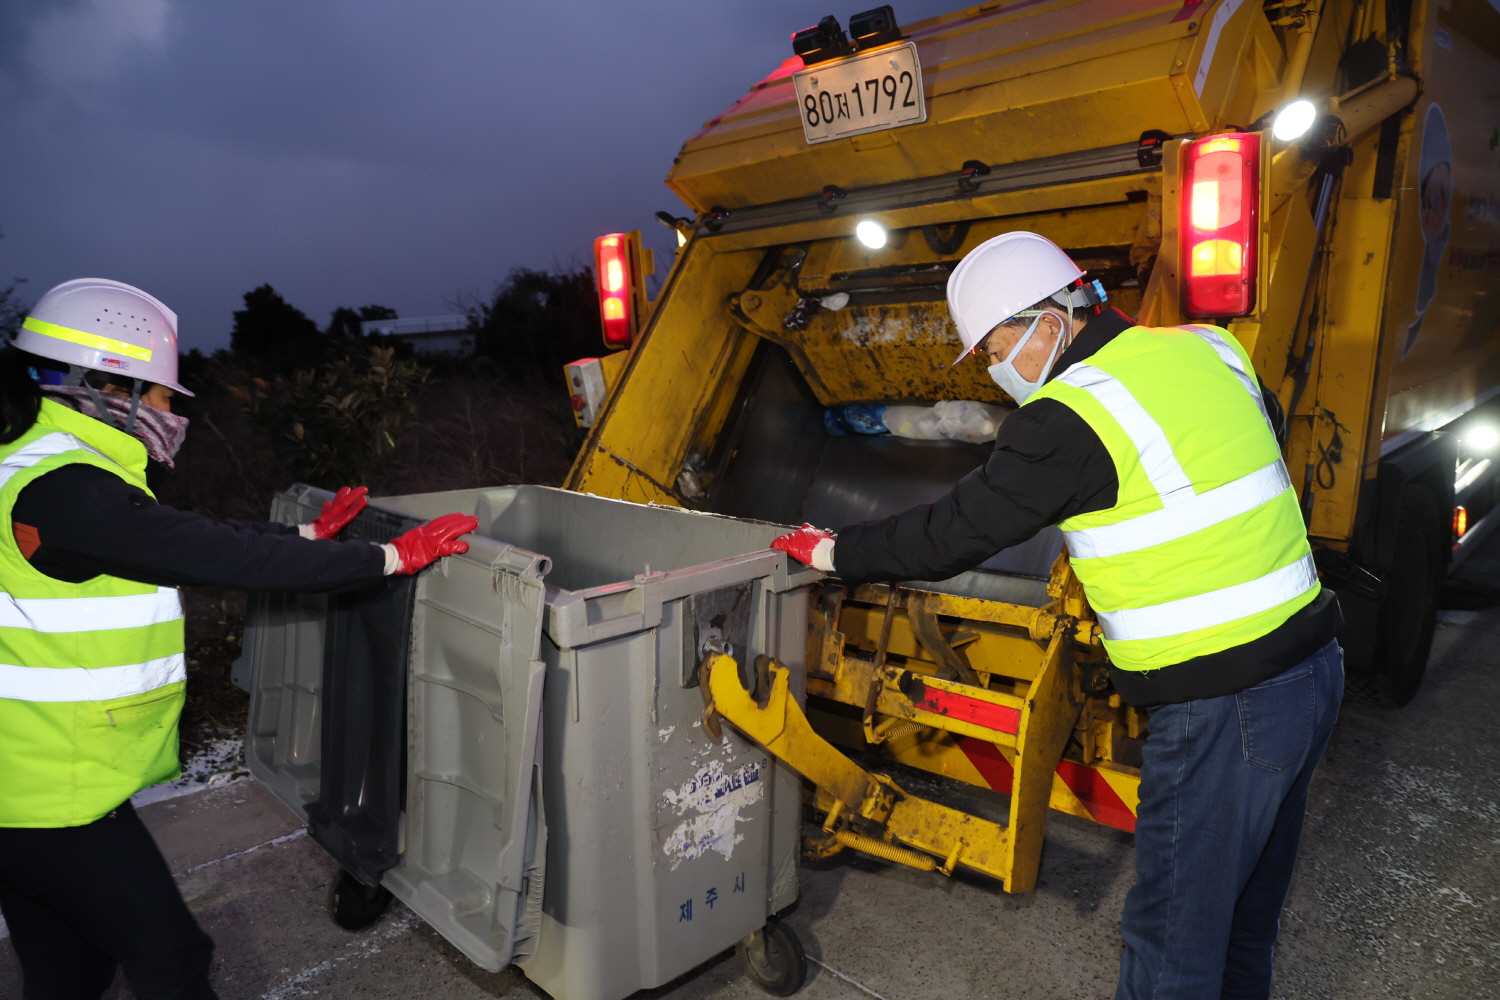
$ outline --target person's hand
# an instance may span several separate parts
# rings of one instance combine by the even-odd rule
[[[391,572],[402,574],[414,574],[443,556],[466,552],[469,546],[458,537],[473,531],[478,527],[478,519],[471,515],[449,513],[411,530],[392,540],[391,544],[400,559],[400,566]]]
[[[347,486],[340,489],[332,499],[324,503],[319,517],[312,521],[313,537],[318,540],[324,540],[336,537],[342,529],[357,516],[366,505],[367,487],[352,488]]]
[[[833,572],[833,553],[835,545],[835,535],[805,522],[800,529],[778,537],[771,542],[772,548],[781,550],[800,562],[824,572]]]

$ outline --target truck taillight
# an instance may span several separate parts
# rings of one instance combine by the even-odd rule
[[[1257,134],[1233,133],[1208,136],[1187,146],[1183,168],[1180,227],[1182,254],[1180,265],[1184,313],[1196,317],[1225,317],[1249,314],[1255,306],[1259,220],[1260,138]]]
[[[607,347],[617,349],[630,347],[635,332],[636,314],[634,295],[636,282],[632,267],[632,234],[617,233],[598,237],[595,242],[595,261],[604,341]]]

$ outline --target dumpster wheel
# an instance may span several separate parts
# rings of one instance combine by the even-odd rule
[[[791,996],[801,989],[806,979],[807,961],[803,947],[794,932],[775,917],[768,917],[765,927],[744,939],[736,946],[737,958],[744,973],[762,990],[772,996],[781,997]]]
[[[362,930],[376,923],[386,911],[393,897],[391,893],[382,886],[366,886],[346,870],[341,869],[331,885],[327,900],[328,912],[334,923],[345,930],[354,931]]]

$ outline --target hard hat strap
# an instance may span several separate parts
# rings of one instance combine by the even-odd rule
[[[1055,301],[1070,308],[1093,307],[1096,314],[1101,311],[1102,305],[1108,301],[1108,295],[1099,281],[1084,282],[1081,277],[1074,286],[1060,290],[1051,297]]]
[[[143,383],[140,378],[133,379],[132,403],[124,432],[132,435],[141,401]]]
[[[76,364],[69,364],[69,373],[63,384],[71,386],[81,386],[86,389],[95,407],[99,419],[112,427],[118,428],[104,402],[98,390],[87,378],[87,373],[92,370]]]
[[[120,429],[106,405],[99,391],[87,378],[88,373],[93,370],[76,364],[70,364],[68,373],[62,382],[66,386],[80,386],[86,389],[98,413],[98,418],[112,427]],[[133,380],[132,401],[126,424],[122,431],[127,434],[132,434],[142,397],[143,380],[137,378]]]

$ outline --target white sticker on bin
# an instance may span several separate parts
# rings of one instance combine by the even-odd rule
[[[709,761],[690,779],[675,790],[669,789],[662,795],[662,806],[687,817],[670,832],[663,845],[663,851],[671,860],[671,868],[675,870],[682,862],[695,859],[716,850],[727,859],[732,857],[734,848],[744,837],[737,830],[742,810],[764,798],[765,762],[746,764],[727,772],[722,761],[715,759]]]

